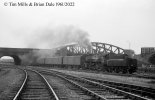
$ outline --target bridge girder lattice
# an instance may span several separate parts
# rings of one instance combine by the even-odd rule
[[[68,56],[80,55],[87,54],[91,54],[104,55],[110,53],[120,54],[124,54],[124,49],[121,48],[117,46],[111,44],[96,42],[91,42],[91,46],[83,46],[76,44],[72,45],[68,45],[60,49],[59,52],[67,53],[65,54]]]

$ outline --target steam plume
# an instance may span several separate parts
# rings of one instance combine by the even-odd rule
[[[30,54],[22,56],[21,58],[25,61],[31,62],[29,58],[35,59],[33,58],[34,57],[37,57],[35,58],[44,57],[50,57],[55,55],[55,50],[52,48],[55,48],[66,45],[76,43],[74,44],[79,44],[80,46],[87,47],[91,48],[91,44],[89,40],[89,34],[86,32],[76,27],[72,26],[58,26],[56,27],[40,29],[36,30],[34,35],[27,39],[26,43],[28,44],[28,48],[37,48],[48,49],[52,49],[51,51],[47,50],[40,50],[36,52],[37,51],[33,51],[30,56]],[[33,56],[32,58],[32,54]]]

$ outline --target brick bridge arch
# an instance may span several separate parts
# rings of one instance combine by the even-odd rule
[[[14,60],[14,64],[17,65],[21,65],[21,60],[19,56],[17,55],[1,55],[0,58],[5,57],[3,56],[8,56],[13,58]]]
[[[32,53],[35,49],[36,51],[39,50],[39,49],[23,48],[2,48],[4,47],[0,48],[0,58],[4,56],[8,56],[13,58],[14,60],[15,65],[20,65],[23,63],[21,62],[25,60],[21,58],[22,56]]]

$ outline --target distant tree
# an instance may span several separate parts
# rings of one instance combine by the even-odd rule
[[[153,54],[148,60],[149,62],[155,65],[155,54]]]

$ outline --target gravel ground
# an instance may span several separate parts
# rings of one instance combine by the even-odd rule
[[[82,72],[70,71],[66,70],[62,70],[58,69],[60,70],[54,69],[55,70],[69,74],[76,75],[74,76],[78,76],[81,77],[79,76],[83,77],[85,76],[91,78],[99,79],[112,81],[126,83],[136,85],[148,87],[153,88],[155,89],[155,80],[151,79],[147,79],[141,78],[132,77],[118,76],[110,75],[102,74],[90,73]]]
[[[83,92],[82,91],[77,89],[76,87],[65,81],[57,77],[49,75],[45,75],[46,78],[54,90],[58,96],[58,98],[59,96],[61,100],[82,100],[86,99],[87,100],[91,99],[91,97],[85,95],[79,95],[82,93],[83,94]]]
[[[8,69],[4,69],[6,70],[4,71],[2,76],[0,76],[0,85],[1,83],[0,88],[0,100],[7,100],[6,95],[7,97],[8,92],[9,94],[10,92],[13,88],[19,81],[22,77],[23,75],[22,71],[20,71],[16,69],[12,69],[6,68]]]
[[[1,69],[0,72],[0,78],[10,72],[10,70],[5,69]]]

